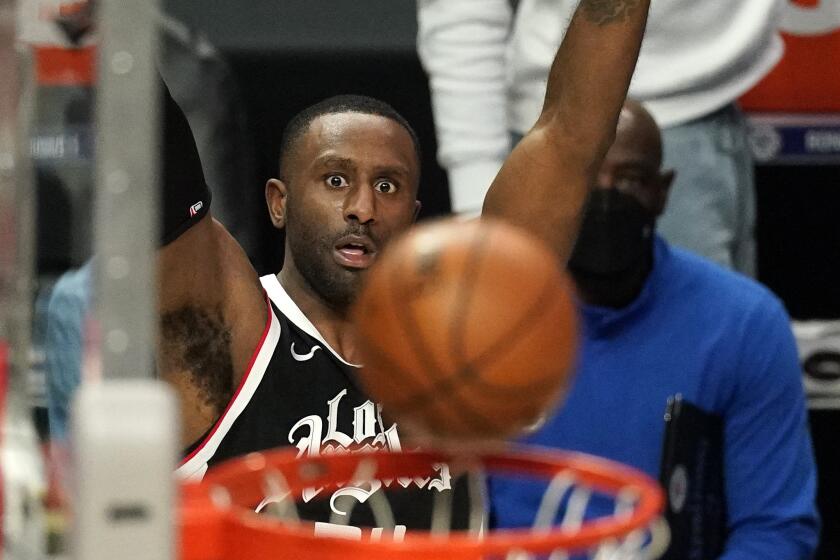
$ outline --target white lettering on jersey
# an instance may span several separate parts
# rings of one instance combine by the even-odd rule
[[[312,415],[302,418],[290,429],[288,442],[298,448],[298,457],[314,457],[330,454],[377,450],[398,452],[402,450],[396,423],[385,430],[379,406],[368,400],[353,410],[353,435],[342,432],[338,426],[339,411],[342,399],[348,394],[346,389],[327,402],[326,427],[322,416]],[[336,500],[343,496],[350,496],[363,503],[375,492],[383,486],[390,487],[394,480],[385,480],[359,484],[350,484],[336,491],[331,498],[330,503],[332,511],[339,515],[346,515],[346,511],[341,511],[336,505]],[[451,477],[447,464],[434,465],[435,470],[438,474],[436,478],[416,478],[400,477],[395,481],[405,489],[412,484],[422,489],[442,491],[451,489]],[[302,495],[303,502],[309,502],[321,492],[324,488],[307,488]],[[262,505],[276,501],[268,497]]]
[[[308,353],[300,354],[296,353],[295,348],[295,343],[293,342],[290,349],[292,357],[298,362],[302,362],[310,360],[313,358],[316,351],[322,348],[318,345],[313,346]]]
[[[320,522],[315,522],[315,535],[347,539],[348,540],[362,540],[363,536],[363,530],[358,527],[332,524]],[[396,525],[393,531],[385,531],[381,528],[373,528],[369,530],[369,538],[374,541],[388,540],[392,540],[396,542],[403,542],[406,532],[406,526],[402,525]]]

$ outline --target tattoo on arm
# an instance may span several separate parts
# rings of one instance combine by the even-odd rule
[[[635,9],[639,7],[640,0],[581,0],[581,8],[587,19],[592,23],[599,26],[603,26],[624,21]]]

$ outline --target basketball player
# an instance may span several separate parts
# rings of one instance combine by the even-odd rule
[[[668,398],[676,395],[723,420],[723,479],[727,529],[722,539],[712,527],[692,536],[674,534],[675,543],[689,543],[690,550],[673,550],[675,558],[719,558],[725,560],[761,558],[810,559],[818,542],[819,521],[815,505],[816,471],[809,433],[800,365],[787,314],[775,295],[755,282],[670,245],[654,232],[656,220],[665,208],[674,172],[662,169],[662,139],[653,117],[637,102],[628,102],[620,117],[616,140],[604,160],[569,267],[582,299],[583,342],[574,382],[564,404],[537,433],[527,437],[527,443],[586,452],[624,462],[658,478],[665,430],[663,416]],[[542,489],[521,480],[499,479],[491,485],[492,506],[501,527],[530,526],[542,499]],[[675,485],[670,484],[673,512],[681,508]],[[718,453],[695,443],[708,458]],[[705,490],[688,485],[694,493]]]
[[[386,104],[368,98],[340,97],[324,101],[302,112],[290,122],[283,139],[279,177],[269,181],[265,188],[270,220],[286,233],[286,260],[279,274],[259,279],[237,242],[209,214],[209,195],[203,183],[177,176],[179,167],[168,166],[165,208],[166,243],[160,252],[160,371],[180,394],[186,455],[177,473],[184,477],[201,477],[210,464],[256,450],[291,444],[308,455],[362,448],[400,449],[398,426],[385,425],[375,405],[359,390],[353,377],[357,354],[347,315],[364,275],[388,240],[412,225],[420,205],[416,198],[420,177],[417,137],[407,122]],[[549,243],[564,262],[570,253],[594,172],[614,137],[616,122],[636,62],[650,0],[582,0],[549,76],[544,110],[537,124],[512,153],[486,196],[484,213],[523,227]],[[395,506],[398,523],[415,527],[429,522],[418,492],[424,496],[452,488],[451,476],[444,465],[434,478],[411,482],[416,497]],[[364,502],[374,488],[346,487],[332,497]],[[178,154],[181,167],[198,164],[193,150]],[[330,504],[333,517],[347,514],[347,507],[336,501]],[[311,515],[322,520],[331,512],[319,510]],[[313,499],[319,491],[314,488],[303,500]]]

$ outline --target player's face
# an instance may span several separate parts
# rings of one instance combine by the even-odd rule
[[[355,297],[364,271],[374,263],[379,252],[392,237],[408,228],[414,221],[419,204],[416,199],[419,177],[419,164],[410,134],[399,124],[385,117],[354,113],[324,115],[314,121],[300,142],[293,171],[289,178],[286,218],[287,250],[291,252],[292,265],[325,302],[339,308],[347,306]]]

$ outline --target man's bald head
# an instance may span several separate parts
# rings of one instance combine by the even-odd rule
[[[645,155],[660,168],[662,161],[662,137],[660,128],[653,117],[644,107],[641,103],[633,99],[629,99],[625,102],[619,117],[615,144],[622,143],[634,146],[640,155]]]
[[[664,209],[668,191],[674,176],[673,171],[662,171],[663,151],[661,131],[652,115],[636,100],[628,99],[625,103],[619,117],[615,141],[606,155],[598,176],[597,188],[614,188],[632,195],[655,215],[659,215]]]

